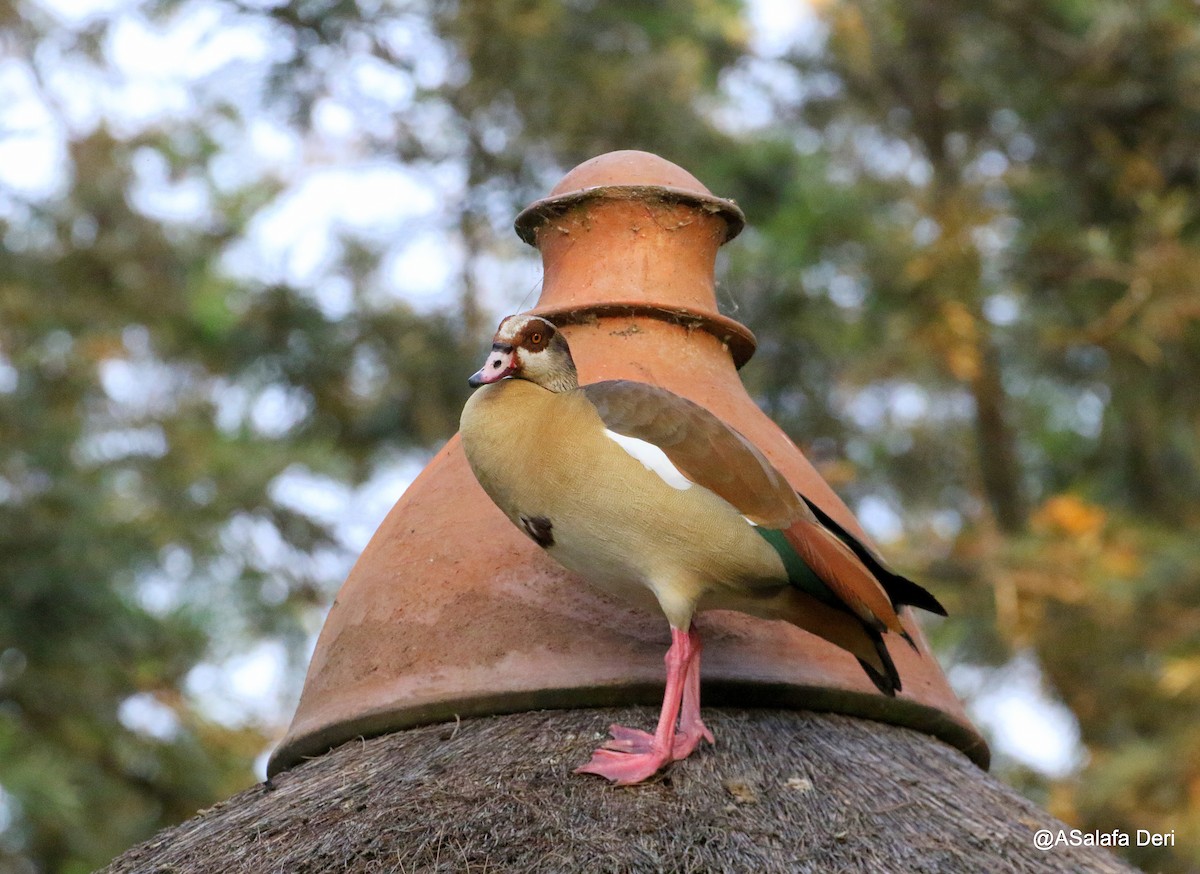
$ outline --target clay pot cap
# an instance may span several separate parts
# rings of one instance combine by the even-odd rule
[[[693,204],[723,217],[727,227],[724,243],[736,236],[744,228],[745,216],[733,200],[716,197],[693,175],[677,165],[654,154],[635,150],[623,150],[607,153],[583,162],[563,177],[546,198],[534,202],[519,214],[515,221],[516,232],[525,243],[536,245],[536,230],[549,219],[584,201],[595,199],[652,199]]]

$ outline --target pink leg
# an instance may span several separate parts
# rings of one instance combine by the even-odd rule
[[[700,715],[700,655],[702,648],[700,634],[693,626],[689,631],[688,636],[692,646],[692,658],[688,666],[682,698],[682,706],[679,719],[679,727],[673,750],[673,759],[678,760],[685,758],[693,752],[702,739],[711,744],[715,743],[714,737],[704,724]]]
[[[714,743],[713,732],[709,730],[700,717],[700,653],[702,646],[699,632],[693,627],[688,633],[691,650],[691,659],[684,675],[683,694],[683,706],[679,712],[679,725],[671,752],[671,759],[675,762],[689,757],[702,740]],[[613,739],[604,743],[604,748],[615,750],[620,753],[645,753],[654,746],[654,735],[639,729],[629,729],[622,725],[612,725],[607,728]]]
[[[704,724],[700,716],[700,654],[703,646],[700,635],[693,625],[688,634],[691,651],[691,658],[686,668],[678,727],[672,750],[672,760],[676,761],[684,759],[692,753],[702,740],[715,743],[713,736]],[[655,736],[647,732],[618,725],[610,726],[612,739],[603,745],[605,749],[629,753],[645,753],[652,748]]]
[[[672,628],[672,644],[666,655],[667,683],[658,725],[654,735],[617,725],[610,727],[614,739],[595,751],[591,760],[575,772],[597,774],[622,785],[636,783],[646,779],[672,760],[683,758],[695,748],[702,736],[711,741],[711,736],[699,718],[699,635],[695,631],[688,633]],[[676,737],[676,721],[680,716],[681,698],[683,703],[684,735]]]

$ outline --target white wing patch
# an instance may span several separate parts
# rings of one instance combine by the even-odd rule
[[[682,474],[669,459],[662,449],[649,442],[617,433],[606,428],[603,433],[617,444],[646,468],[660,477],[666,483],[677,490],[686,490],[694,484]]]

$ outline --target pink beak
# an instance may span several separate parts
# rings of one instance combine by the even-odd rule
[[[515,348],[511,346],[499,344],[494,344],[493,349],[483,367],[468,379],[468,383],[473,389],[482,385],[496,382],[514,373],[518,368]]]

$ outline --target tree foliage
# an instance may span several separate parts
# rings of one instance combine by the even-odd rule
[[[828,468],[851,495],[880,497],[905,508],[905,552],[950,602],[954,621],[936,629],[953,661],[992,665],[1032,652],[1052,690],[1076,717],[1087,758],[1078,771],[1056,780],[1009,772],[1062,817],[1087,829],[1175,831],[1176,848],[1131,850],[1131,859],[1154,870],[1188,870],[1200,862],[1197,750],[1199,549],[1190,533],[1200,515],[1199,395],[1189,389],[1200,351],[1198,178],[1194,150],[1200,117],[1200,27],[1189,4],[1004,3],[872,2],[829,4],[825,50],[791,58],[800,74],[830,83],[778,127],[779,136],[807,128],[820,134],[820,146],[779,184],[778,210],[732,268],[767,354],[752,375],[772,413],[837,461]]]
[[[1176,830],[1176,847],[1130,853],[1140,865],[1180,872],[1200,862],[1200,557],[1190,530],[1200,519],[1200,339],[1197,138],[1200,127],[1200,30],[1191,3],[1051,0],[834,0],[819,6],[812,32],[783,56],[761,49],[742,4],[729,0],[356,3],[332,0],[276,5],[194,0],[67,16],[53,5],[0,6],[0,159],[39,126],[64,147],[50,183],[32,186],[18,169],[0,175],[0,870],[84,871],[253,779],[251,765],[276,725],[217,714],[197,689],[197,674],[265,641],[281,641],[296,668],[353,552],[334,519],[287,492],[297,479],[348,494],[410,453],[426,453],[455,430],[466,372],[499,309],[519,306],[533,271],[509,230],[513,214],[576,162],[616,147],[655,150],[741,203],[752,223],[722,262],[721,303],[760,337],[746,384],[887,542],[886,549],[952,607],[934,636],[948,663],[990,668],[1030,656],[1077,722],[1086,760],[1063,777],[1001,763],[1023,789],[1080,828]],[[268,257],[264,241],[319,183],[359,208]],[[147,85],[132,57],[185,43],[197,72]],[[411,292],[430,263],[440,265],[434,305]],[[435,204],[397,216],[389,200],[422,199],[421,184]],[[384,180],[364,198],[351,173]]]

